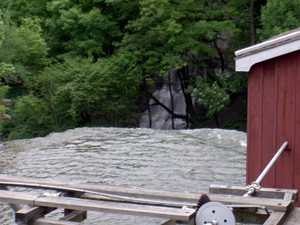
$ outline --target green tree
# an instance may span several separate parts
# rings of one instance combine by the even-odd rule
[[[42,29],[41,29],[38,18],[23,18],[18,25],[10,20],[9,13],[5,13],[0,22],[0,35],[1,39],[0,46],[0,88],[1,92],[0,99],[8,96],[9,98],[17,96],[21,93],[26,93],[30,92],[31,87],[36,75],[47,65],[48,61],[47,55],[48,48],[42,36]],[[19,138],[30,137],[40,135],[44,135],[52,129],[45,127],[44,117],[37,118],[44,112],[43,103],[40,99],[35,99],[32,94],[16,98],[14,108],[9,110],[9,113],[12,119],[8,121],[1,121],[1,132],[5,134],[10,138]],[[5,106],[1,105],[1,115],[7,112],[8,110]]]
[[[242,80],[238,74],[233,73],[233,51],[255,41],[255,32],[257,9],[260,5],[257,1],[239,0],[214,1],[202,0],[133,0],[129,1],[119,0],[84,0],[80,1],[66,0],[2,0],[0,5],[3,10],[3,16],[0,25],[1,40],[0,51],[0,73],[3,85],[10,85],[8,94],[15,99],[11,115],[18,118],[3,128],[14,137],[24,137],[23,133],[15,131],[25,124],[27,133],[33,135],[41,135],[51,130],[61,130],[84,125],[106,125],[125,126],[131,123],[137,111],[137,102],[144,94],[150,96],[147,92],[154,82],[153,75],[164,77],[172,70],[179,78],[188,105],[187,112],[194,116],[192,105],[194,97],[200,105],[206,109],[208,116],[214,116],[232,100],[232,94],[240,91],[245,86],[237,84]],[[38,123],[34,123],[33,115],[28,112],[31,106],[40,119]],[[28,132],[36,126],[39,127],[39,132]]]
[[[29,0],[31,1],[23,0],[0,0],[0,5],[1,9],[6,9],[6,11],[9,11],[10,15],[9,15],[12,20],[16,25],[20,25],[22,21],[23,18],[37,17],[41,19],[47,17],[47,13],[46,8],[47,3],[53,1],[51,0]]]
[[[128,123],[129,112],[134,112],[136,102],[138,95],[138,86],[140,82],[140,73],[135,66],[132,57],[124,57],[120,54],[106,59],[102,59],[96,62],[91,59],[69,58],[65,58],[65,62],[56,64],[46,69],[37,80],[36,85],[40,88],[41,94],[46,102],[51,113],[53,122],[57,127],[64,128],[79,126],[88,123],[92,124],[97,122],[100,125],[115,125]]]
[[[226,105],[230,103],[230,93],[236,93],[246,88],[246,76],[239,74],[235,74],[233,79],[233,75],[224,74],[220,74],[215,81],[209,80],[205,80],[201,77],[196,77],[196,85],[188,90],[196,97],[199,104],[206,107],[207,111],[207,117],[213,117],[217,113],[226,107]]]
[[[95,7],[93,3],[79,4],[71,0],[65,0],[63,1],[53,1],[47,4],[47,11],[52,17],[47,18],[45,24],[45,31],[48,33],[45,36],[51,48],[52,54],[64,54],[79,55],[87,57],[93,56],[96,59],[103,56],[112,54],[112,42],[116,40],[121,34],[115,21],[111,19],[109,15],[105,15],[102,9]]]
[[[152,74],[157,74],[163,76],[167,75],[171,69],[177,70],[183,83],[182,89],[188,90],[188,86],[193,86],[194,94],[200,104],[206,100],[208,92],[204,93],[203,84],[208,91],[211,88],[210,83],[215,87],[214,92],[209,93],[212,102],[221,99],[226,98],[227,100],[219,104],[224,107],[213,107],[206,104],[201,105],[207,108],[210,116],[218,112],[225,107],[228,101],[228,94],[236,89],[228,90],[223,87],[222,83],[218,82],[220,74],[231,74],[231,80],[240,79],[232,74],[233,52],[236,46],[240,46],[247,41],[235,41],[238,36],[244,31],[245,26],[249,26],[249,14],[242,14],[239,9],[241,5],[241,1],[200,1],[194,0],[182,1],[178,0],[173,1],[165,0],[161,1],[151,0],[142,0],[140,3],[140,12],[139,17],[129,22],[126,30],[128,30],[124,37],[120,46],[127,51],[136,55],[136,58],[140,58],[139,64],[142,69],[145,80]],[[191,97],[186,92],[186,101],[192,102]],[[250,41],[249,32],[248,35],[248,42]],[[242,1],[244,5],[248,1]],[[201,80],[205,80],[205,82],[198,82]],[[241,21],[240,25],[237,21]],[[189,109],[193,110],[191,106]]]
[[[29,138],[39,136],[43,136],[47,134],[53,130],[50,118],[45,112],[47,112],[47,109],[43,100],[36,97],[32,94],[27,95],[19,97],[15,100],[14,109],[11,114],[12,119],[4,124],[4,132],[7,133],[7,138],[8,140],[24,138]]]
[[[4,104],[2,103],[6,96],[9,88],[8,86],[0,85],[0,102],[1,100],[0,109],[0,130],[2,130],[7,119],[9,119],[10,116],[7,114],[8,110],[8,107]]]
[[[7,80],[7,79],[12,76],[10,75],[15,73],[15,69],[13,66],[13,65],[2,62],[0,62],[0,80]],[[0,81],[0,97],[1,103],[6,96],[9,89],[9,87],[8,86],[3,84],[4,83]],[[2,18],[1,17],[2,16],[0,11],[0,50],[1,49],[4,38],[4,31],[5,27],[4,26],[4,22]],[[3,124],[2,117],[7,113],[8,109],[4,104],[0,104],[0,130],[4,129],[3,128]]]
[[[279,0],[268,0],[266,5],[262,9],[261,16],[261,20],[262,28],[259,33],[261,39],[266,39],[283,32],[300,27],[300,1],[296,0],[283,1]]]
[[[10,22],[4,21],[3,28],[2,39],[0,53],[0,62],[2,62],[2,65],[10,66],[13,73],[6,73],[6,82],[17,83],[22,82],[24,86],[30,84],[31,80],[35,73],[42,69],[46,66],[48,62],[47,55],[48,49],[47,45],[42,37],[41,33],[42,31],[39,25],[38,19],[24,18],[21,25],[18,27],[14,25],[9,25]]]

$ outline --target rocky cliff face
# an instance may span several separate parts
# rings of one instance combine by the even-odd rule
[[[186,110],[186,104],[184,94],[181,86],[181,82],[176,72],[172,70],[169,75],[165,78],[160,81],[161,85],[151,91],[151,97],[148,103],[148,109],[143,114],[140,120],[140,127],[144,128],[165,129],[182,129],[187,127],[186,117],[188,118]]]
[[[194,127],[209,128],[227,128],[245,131],[246,130],[247,90],[244,90],[231,96],[230,103],[225,109],[218,113],[217,118],[213,118],[210,120],[205,119],[205,109],[197,104],[191,96],[187,104],[187,97],[178,71],[171,71],[168,76],[164,78],[158,77],[154,77],[155,83],[149,90],[149,96],[148,101],[144,99],[144,106],[142,115],[139,121],[139,126],[142,128],[165,129],[185,129]]]

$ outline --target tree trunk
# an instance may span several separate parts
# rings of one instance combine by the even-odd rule
[[[168,75],[168,83],[169,91],[170,95],[171,107],[172,114],[175,114],[174,113],[174,103],[172,89],[171,78],[169,73]],[[171,119],[172,129],[175,129],[174,120],[174,119],[173,115],[172,116],[171,114]]]
[[[152,128],[152,119],[151,110],[149,97],[147,94],[146,98],[147,104],[148,117],[149,121],[149,128]]]
[[[251,45],[254,45],[256,40],[255,26],[254,9],[254,0],[250,0],[249,11],[250,33],[250,41]]]
[[[194,119],[196,116],[194,109],[194,105],[192,100],[192,96],[188,93],[186,92],[186,88],[187,90],[189,84],[188,80],[189,76],[188,67],[185,67],[179,71],[179,77],[181,84],[182,92],[184,95],[184,97],[186,105],[186,128],[189,128],[190,126],[190,121]]]

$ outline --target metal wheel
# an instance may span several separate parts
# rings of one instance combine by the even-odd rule
[[[235,225],[236,223],[234,215],[230,209],[226,206],[225,205],[218,202],[209,202],[201,206],[196,215],[196,225]]]

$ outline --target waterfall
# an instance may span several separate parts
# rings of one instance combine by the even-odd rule
[[[152,92],[152,99],[151,97],[148,103],[149,107],[143,114],[140,119],[140,127],[143,128],[166,129],[182,129],[187,127],[187,123],[185,118],[187,118],[186,102],[182,88],[181,81],[176,70],[171,70],[167,77],[163,78],[162,83],[159,88],[155,88]]]

